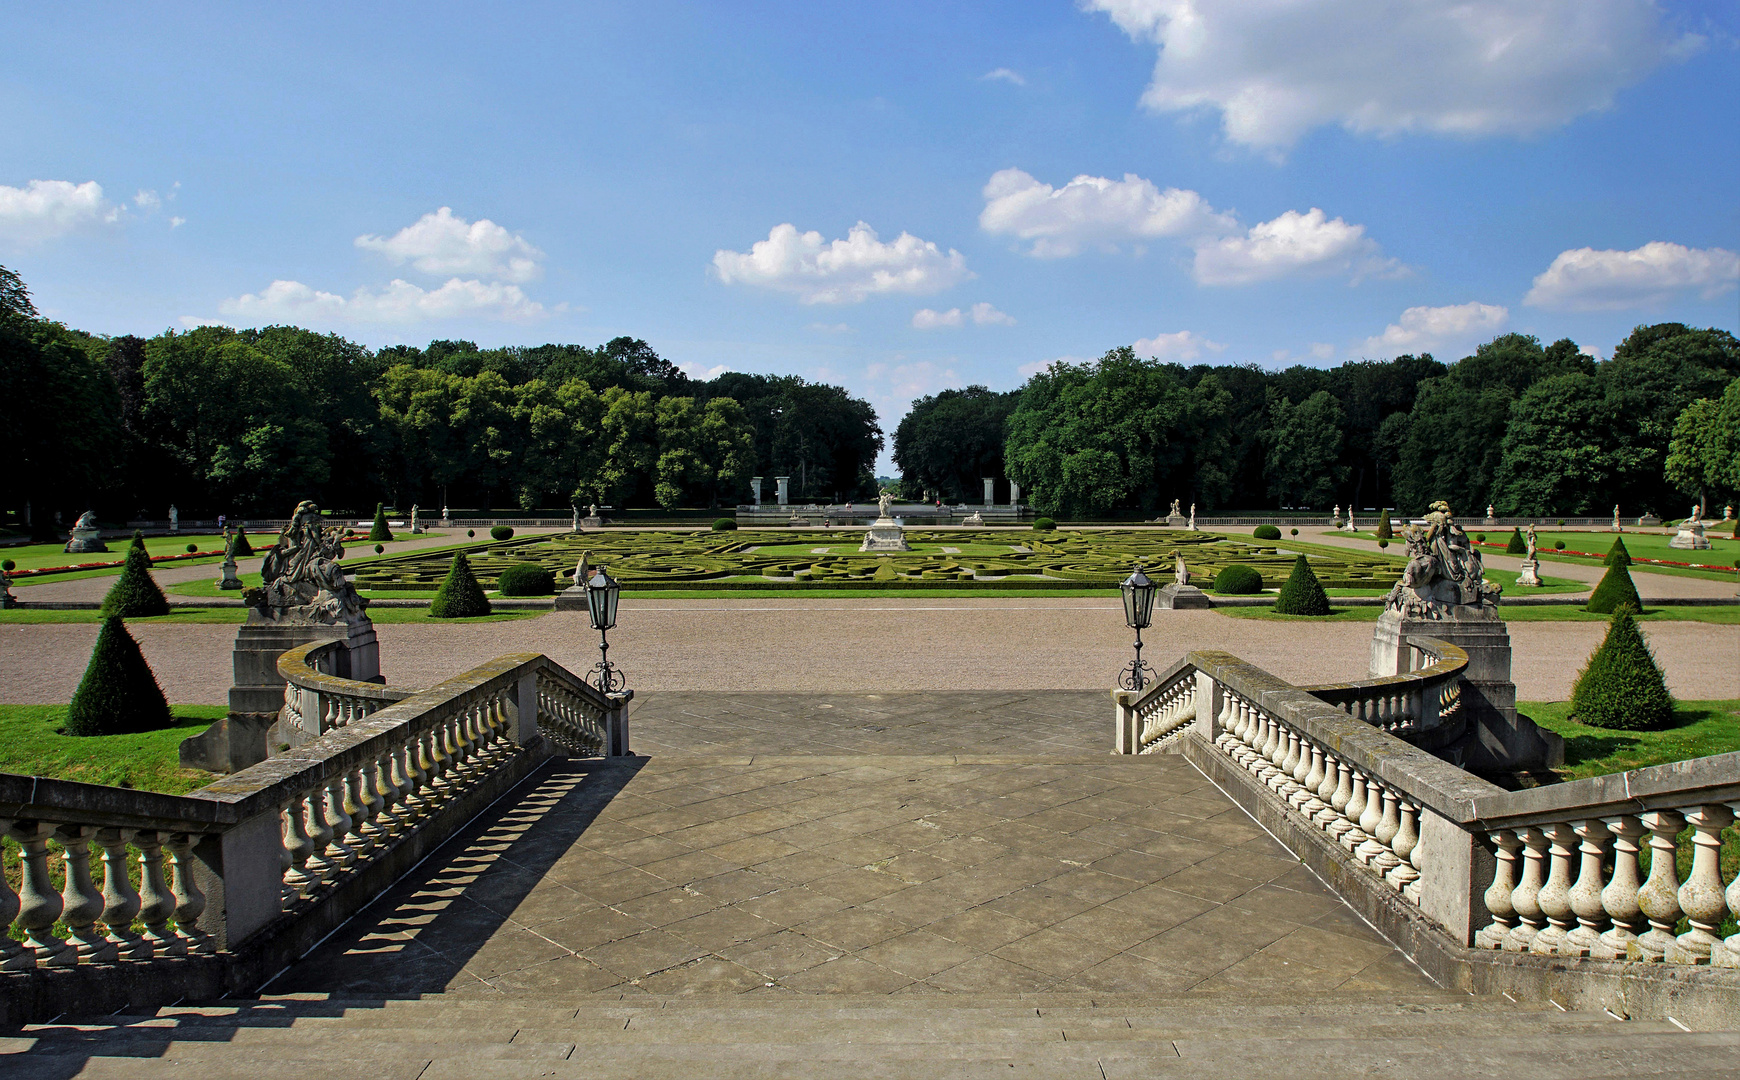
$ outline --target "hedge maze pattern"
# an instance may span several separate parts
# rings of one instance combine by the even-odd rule
[[[1140,562],[1157,581],[1170,581],[1176,554],[1182,552],[1193,581],[1206,588],[1221,568],[1239,562],[1261,573],[1266,588],[1278,587],[1289,575],[1295,557],[1267,545],[1198,532],[1120,531],[1077,533],[949,532],[907,529],[910,554],[858,553],[859,531],[688,533],[635,532],[544,535],[476,545],[466,550],[473,569],[484,588],[493,588],[501,572],[514,563],[532,562],[555,571],[558,589],[568,585],[581,552],[590,552],[592,565],[604,564],[627,588],[893,587],[1073,588],[1115,586]],[[434,590],[447,573],[450,551],[379,559],[357,569],[356,586],[378,591]],[[1379,556],[1350,551],[1332,556],[1310,555],[1312,567],[1326,589],[1388,589],[1399,577],[1401,565]]]

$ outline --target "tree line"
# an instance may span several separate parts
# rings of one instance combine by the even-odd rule
[[[1617,503],[1628,513],[1681,517],[1692,498],[1711,508],[1740,494],[1740,341],[1727,331],[1666,323],[1637,327],[1603,362],[1586,355],[1568,338],[1543,346],[1535,337],[1506,333],[1449,365],[1426,355],[1269,371],[1250,365],[1187,366],[1140,358],[1126,346],[1088,363],[1057,363],[1008,394],[973,386],[920,398],[895,431],[894,452],[905,494],[978,501],[982,477],[1013,478],[1041,513],[1078,519],[1157,514],[1175,498],[1206,512],[1239,508],[1424,507],[1441,497],[1465,515],[1493,506],[1505,515],[1604,515]]]
[[[303,497],[337,509],[361,510],[382,499],[398,507],[562,508],[594,502],[621,507],[708,507],[748,501],[750,476],[790,475],[797,500],[834,501],[874,494],[874,463],[885,442],[872,406],[841,388],[793,377],[727,373],[706,381],[692,379],[642,341],[622,336],[596,348],[572,345],[484,349],[464,340],[371,350],[337,335],[284,326],[245,330],[211,326],[150,337],[92,335],[39,317],[21,280],[0,266],[0,506],[17,514],[30,504],[36,524],[95,508],[104,519],[164,515],[172,502],[186,515],[281,514]]]

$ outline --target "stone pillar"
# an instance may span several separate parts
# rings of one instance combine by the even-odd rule
[[[1010,505],[1015,506],[1019,504],[1020,498],[1020,485],[1012,479],[1009,480],[1010,496]]]
[[[1445,929],[1463,945],[1472,945],[1476,931],[1490,919],[1484,900],[1486,887],[1493,879],[1495,859],[1473,833],[1427,808],[1422,808],[1419,820],[1419,846],[1423,852],[1419,903],[1422,913]]]
[[[983,487],[984,497],[983,502],[986,507],[994,506],[994,479],[987,477],[983,478]]]
[[[210,936],[216,951],[231,951],[263,927],[278,918],[282,910],[283,872],[281,861],[283,846],[279,808],[274,806],[218,834],[195,837],[191,853],[192,883],[204,897],[204,906],[196,921],[199,930]]]
[[[775,477],[777,488],[777,504],[782,507],[788,505],[789,499],[789,476]]]
[[[759,476],[755,476],[751,478],[751,486],[752,504],[759,509],[761,505],[762,486],[764,477]]]

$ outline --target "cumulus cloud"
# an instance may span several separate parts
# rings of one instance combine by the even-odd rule
[[[1151,338],[1139,339],[1132,346],[1137,356],[1154,358],[1164,361],[1190,361],[1199,358],[1204,350],[1216,353],[1224,352],[1228,345],[1209,340],[1204,336],[1188,330],[1171,333],[1160,333]]]
[[[800,232],[790,222],[772,227],[767,240],[756,242],[748,253],[718,249],[713,260],[713,271],[722,283],[751,285],[794,294],[804,303],[855,303],[875,295],[894,293],[923,294],[942,291],[975,276],[966,267],[964,256],[951,248],[946,254],[935,244],[903,232],[893,241],[884,243],[872,227],[861,221],[850,229],[846,238],[825,242],[818,231]]]
[[[123,210],[105,199],[102,187],[95,180],[77,184],[62,180],[32,180],[23,188],[0,185],[0,238],[23,242],[41,242],[93,227],[117,223]]]
[[[1073,365],[1080,365],[1088,362],[1085,358],[1067,354],[1047,360],[1035,361],[1020,365],[1016,369],[1017,373],[1024,381],[1030,379],[1034,376],[1045,371],[1058,364]]]
[[[963,326],[968,320],[977,325],[1014,325],[1017,321],[988,302],[979,302],[965,311],[959,308],[953,308],[941,312],[927,308],[921,309],[912,316],[911,325],[918,329],[955,328]]]
[[[1026,86],[1026,79],[1015,71],[1006,67],[1000,67],[986,73],[980,77],[982,81],[1005,81],[1018,86]]]
[[[1212,285],[1243,285],[1298,274],[1344,274],[1356,282],[1365,276],[1401,274],[1398,261],[1384,257],[1378,244],[1365,235],[1363,226],[1346,223],[1340,216],[1330,220],[1322,210],[1313,207],[1307,214],[1290,210],[1271,220],[1251,227],[1246,233],[1198,243],[1192,271],[1198,283]]]
[[[1414,307],[1406,309],[1398,321],[1387,326],[1382,334],[1366,339],[1359,347],[1364,354],[1389,356],[1430,351],[1450,346],[1472,344],[1472,339],[1490,335],[1502,327],[1508,318],[1508,309],[1503,306],[1472,302],[1464,304],[1439,307]]]
[[[1152,181],[1127,173],[1121,181],[1081,174],[1057,189],[1014,167],[994,173],[982,191],[986,204],[980,216],[980,227],[994,235],[1012,235],[1031,244],[1027,253],[1041,258],[1070,256],[1090,247],[1115,251],[1122,243],[1169,237],[1188,237],[1207,233],[1220,234],[1237,227],[1232,216],[1218,213],[1197,192],[1175,188],[1159,189]]]
[[[675,365],[693,380],[707,382],[730,370],[725,364],[705,366],[697,362],[686,362]]]
[[[487,219],[468,222],[443,206],[389,237],[368,234],[355,238],[355,247],[380,254],[396,266],[408,263],[417,271],[434,276],[472,274],[521,284],[538,278],[544,253],[520,236]]]
[[[1456,2],[1374,0],[1082,0],[1084,8],[1106,13],[1133,41],[1158,45],[1160,53],[1142,105],[1159,112],[1217,111],[1229,141],[1272,152],[1283,151],[1316,126],[1336,123],[1351,131],[1382,135],[1423,132],[1468,136],[1519,135],[1549,129],[1611,104],[1618,90],[1635,83],[1661,64],[1698,50],[1703,40],[1695,35],[1674,36],[1665,29],[1661,9],[1651,0],[1460,0]]]
[[[1532,306],[1577,311],[1624,309],[1657,305],[1686,292],[1695,291],[1707,301],[1735,288],[1740,278],[1740,255],[1722,248],[1695,249],[1658,240],[1629,251],[1582,248],[1561,252],[1546,271],[1536,277],[1522,303]]]
[[[546,313],[542,305],[528,299],[517,285],[454,278],[431,291],[397,278],[381,289],[360,288],[348,297],[315,289],[296,281],[278,280],[259,292],[223,301],[218,307],[222,314],[243,323],[406,324],[461,317],[521,322],[535,319]]]

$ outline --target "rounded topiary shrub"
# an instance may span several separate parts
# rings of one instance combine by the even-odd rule
[[[1485,543],[1487,540],[1487,535],[1484,533],[1479,533],[1475,535],[1476,542]]]
[[[1388,508],[1383,508],[1375,533],[1377,538],[1386,540],[1394,537],[1393,529]]]
[[[255,552],[250,543],[244,527],[238,527],[234,537],[234,555],[238,558],[252,556]]]
[[[1571,698],[1572,717],[1581,723],[1600,728],[1631,730],[1659,730],[1672,722],[1674,703],[1662,674],[1635,621],[1633,606],[1623,604],[1616,612],[1605,637],[1576,681]]]
[[[430,605],[429,616],[437,618],[460,618],[487,615],[491,613],[490,603],[479,585],[464,552],[455,554],[448,574],[439,587]]]
[[[474,529],[468,529],[466,534],[468,538],[475,538],[476,534]]]
[[[731,518],[722,518],[714,519],[711,526],[711,531],[736,531],[739,527],[737,522]]]
[[[1561,551],[1567,547],[1564,541],[1560,540],[1555,542],[1554,547],[1556,551]]]
[[[1037,517],[1032,524],[1032,528],[1037,531],[1051,531],[1056,529],[1056,524],[1054,520],[1048,517]]]
[[[547,596],[555,591],[554,572],[531,562],[513,564],[502,571],[498,581],[498,593],[503,596]]]
[[[185,547],[185,551],[189,553],[197,552],[199,546],[195,543],[188,543]]]
[[[367,539],[376,542],[386,542],[394,540],[394,536],[389,527],[386,516],[383,503],[377,503],[374,520]]]
[[[1513,533],[1506,546],[1506,553],[1512,555],[1527,555],[1527,546],[1519,528],[1513,528]]]
[[[372,548],[377,555],[384,553],[384,545],[378,543]]]
[[[1328,598],[1305,557],[1302,553],[1297,557],[1291,574],[1280,590],[1274,610],[1280,614],[1320,616],[1330,614],[1330,606]]]
[[[1291,536],[1297,536],[1299,531],[1297,528],[1291,528],[1289,531]]]
[[[68,708],[65,733],[74,736],[112,735],[158,730],[174,723],[167,701],[136,641],[130,636],[119,614],[105,617],[85,672]]]
[[[152,577],[149,557],[143,545],[143,541],[140,537],[128,548],[122,572],[105,597],[102,608],[103,614],[126,618],[168,615],[169,609],[166,599]]]
[[[511,539],[515,533],[512,527],[504,525],[497,525],[490,528],[490,535],[494,540],[501,541]]]
[[[1278,527],[1271,525],[1259,525],[1253,531],[1253,537],[1257,539],[1270,540],[1277,540],[1281,539],[1281,533]]]
[[[1609,567],[1591,595],[1586,607],[1587,611],[1599,614],[1611,614],[1627,603],[1637,610],[1641,610],[1641,600],[1629,573],[1627,565],[1619,563]]]
[[[1614,542],[1604,559],[1604,565],[1611,567],[1615,565],[1630,565],[1632,561],[1622,537],[1616,537]]]
[[[9,558],[0,561],[0,571],[9,572],[17,568],[15,560]]]
[[[1222,569],[1214,579],[1212,588],[1217,593],[1228,595],[1248,595],[1260,593],[1263,588],[1263,581],[1260,573],[1254,568],[1244,564],[1233,564]]]

